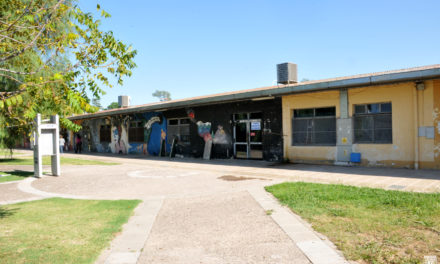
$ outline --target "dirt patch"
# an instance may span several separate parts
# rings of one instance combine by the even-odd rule
[[[259,178],[248,177],[238,176],[228,175],[224,175],[217,178],[218,179],[219,179],[227,181],[236,181],[253,180],[267,180],[269,179]]]

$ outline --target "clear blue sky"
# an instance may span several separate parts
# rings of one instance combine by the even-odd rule
[[[126,94],[131,96],[133,105],[158,101],[150,95],[156,90],[168,90],[174,99],[273,85],[276,79],[276,63],[297,62],[299,79],[307,78],[315,80],[334,77],[427,65],[440,63],[440,1],[371,0],[367,1],[332,1],[256,0],[188,1],[114,0],[80,0],[80,7],[85,11],[95,13],[97,2],[113,17],[103,20],[103,28],[114,32],[117,37],[137,49],[138,54],[135,60],[138,66],[133,72],[133,76],[125,81],[124,86],[111,88],[100,102],[104,107],[116,100],[118,95]]]

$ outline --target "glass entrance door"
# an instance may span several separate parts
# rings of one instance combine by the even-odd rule
[[[263,159],[262,142],[262,130],[261,113],[241,113],[239,114],[234,114],[234,130],[233,128],[234,136],[234,154],[236,158],[253,159]]]

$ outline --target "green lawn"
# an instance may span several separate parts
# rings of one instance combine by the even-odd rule
[[[298,183],[285,183],[266,187],[281,203],[287,205],[296,213],[312,224],[313,228],[319,232],[326,235],[344,254],[347,259],[357,261],[361,263],[423,263],[425,255],[436,255],[440,258],[440,193],[434,194],[415,193],[368,188],[362,188],[340,185],[331,185],[296,182]]]
[[[0,263],[93,263],[99,255],[102,249],[106,248],[117,232],[120,232],[122,225],[127,222],[134,209],[141,202],[136,200],[97,201],[91,200],[79,200],[55,198],[4,206],[0,206]]]
[[[108,162],[101,161],[95,160],[88,160],[75,158],[61,157],[60,159],[61,165],[117,165],[120,163]],[[33,165],[33,157],[31,156],[26,156],[28,157],[23,157],[10,159],[4,158],[5,159],[0,159],[0,165]],[[51,163],[50,156],[44,156],[43,159],[43,165],[50,165]]]
[[[0,157],[4,157],[5,158],[10,157],[10,153],[11,154],[9,150],[0,149]],[[18,151],[13,151],[13,155],[21,155],[25,154],[25,153]]]
[[[0,183],[2,182],[15,181],[25,179],[25,178],[33,175],[34,174],[33,172],[17,170],[12,171],[4,172],[0,171]],[[3,176],[6,175],[8,176]]]

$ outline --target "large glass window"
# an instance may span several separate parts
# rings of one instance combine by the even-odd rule
[[[317,146],[322,145],[324,146],[336,144],[336,107],[324,107],[322,108],[296,109],[293,110],[292,128],[292,145],[315,145]]]
[[[169,119],[168,121],[167,134],[167,139],[169,144],[172,144],[173,138],[177,137],[179,141],[179,143],[189,144],[190,142],[190,119],[188,118],[178,118],[176,119]]]
[[[376,103],[374,104],[369,104],[355,105],[354,108],[353,126],[354,128],[354,143],[377,143],[381,144],[392,143],[392,103]]]

